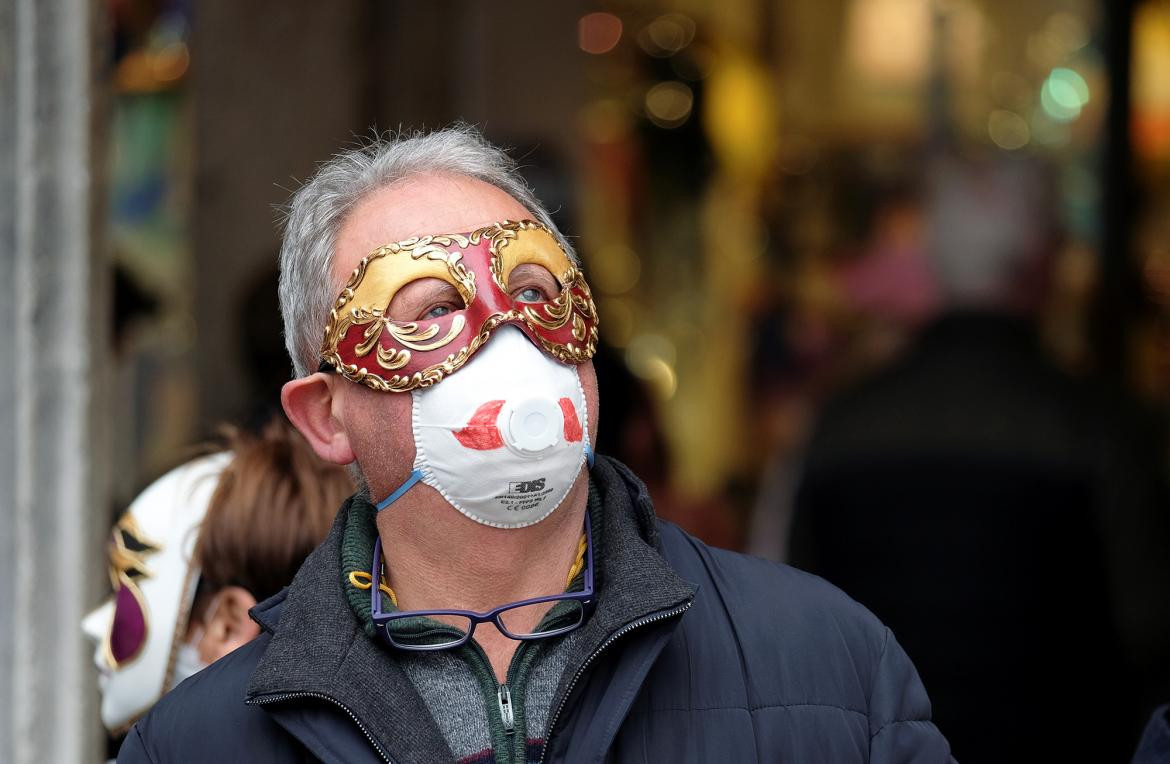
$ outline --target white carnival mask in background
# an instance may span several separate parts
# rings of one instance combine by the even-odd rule
[[[114,527],[110,555],[110,573],[115,592],[110,599],[84,617],[81,630],[96,645],[94,660],[99,672],[102,723],[114,734],[123,731],[146,711],[173,685],[175,655],[184,640],[199,577],[192,561],[197,534],[221,474],[233,456],[226,452],[196,459],[167,473],[141,493]]]
[[[383,510],[418,480],[435,488],[454,508],[475,521],[497,528],[520,528],[542,521],[562,503],[587,460],[589,445],[587,406],[576,367],[556,362],[537,349],[518,328],[507,326],[500,328],[467,365],[435,386],[413,390],[413,431],[417,455],[411,480],[377,505]]]

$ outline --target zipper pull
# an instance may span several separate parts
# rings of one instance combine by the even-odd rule
[[[514,716],[509,687],[505,684],[501,684],[498,689],[497,693],[501,717],[506,735],[512,735],[515,729]]]

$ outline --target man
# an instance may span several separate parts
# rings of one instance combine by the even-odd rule
[[[262,636],[181,686],[134,728],[120,761],[204,760],[393,762],[672,761],[948,761],[948,745],[930,721],[929,701],[907,656],[877,619],[831,586],[797,571],[707,547],[672,525],[657,523],[642,483],[621,464],[591,453],[599,407],[592,358],[597,338],[597,313],[570,246],[519,177],[511,160],[467,127],[370,145],[329,161],[292,199],[282,252],[282,312],[296,376],[283,390],[284,409],[323,459],[355,466],[364,487],[342,507],[330,538],[307,560],[288,591],[254,608]]]
[[[1008,154],[941,162],[931,180],[927,209],[929,251],[946,309],[892,365],[827,402],[806,452],[792,535],[791,561],[841,586],[896,629],[932,691],[934,712],[960,760],[1010,762],[1061,761],[1124,761],[1154,702],[1165,697],[1170,635],[1167,498],[1157,420],[1142,407],[1065,372],[1046,354],[1037,329],[1056,240],[1055,201],[1046,167]],[[1094,711],[1091,735],[1062,735],[1069,697],[1110,697]]]

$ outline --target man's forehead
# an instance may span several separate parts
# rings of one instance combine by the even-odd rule
[[[485,182],[464,176],[428,174],[408,178],[369,194],[353,208],[340,229],[336,243],[333,269],[335,278],[343,282],[361,259],[380,246],[421,235],[466,232],[485,225],[507,219],[518,220],[532,217],[532,213],[503,190]]]

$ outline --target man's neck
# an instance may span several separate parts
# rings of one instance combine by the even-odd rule
[[[563,502],[549,517],[534,525],[516,529],[499,529],[476,523],[452,508],[438,492],[422,483],[377,517],[377,526],[385,554],[386,574],[401,610],[458,609],[482,612],[510,602],[564,592],[567,575],[576,558],[588,500],[588,474],[583,470]],[[478,625],[474,636],[487,653],[501,683],[518,643],[500,634],[492,624]]]

